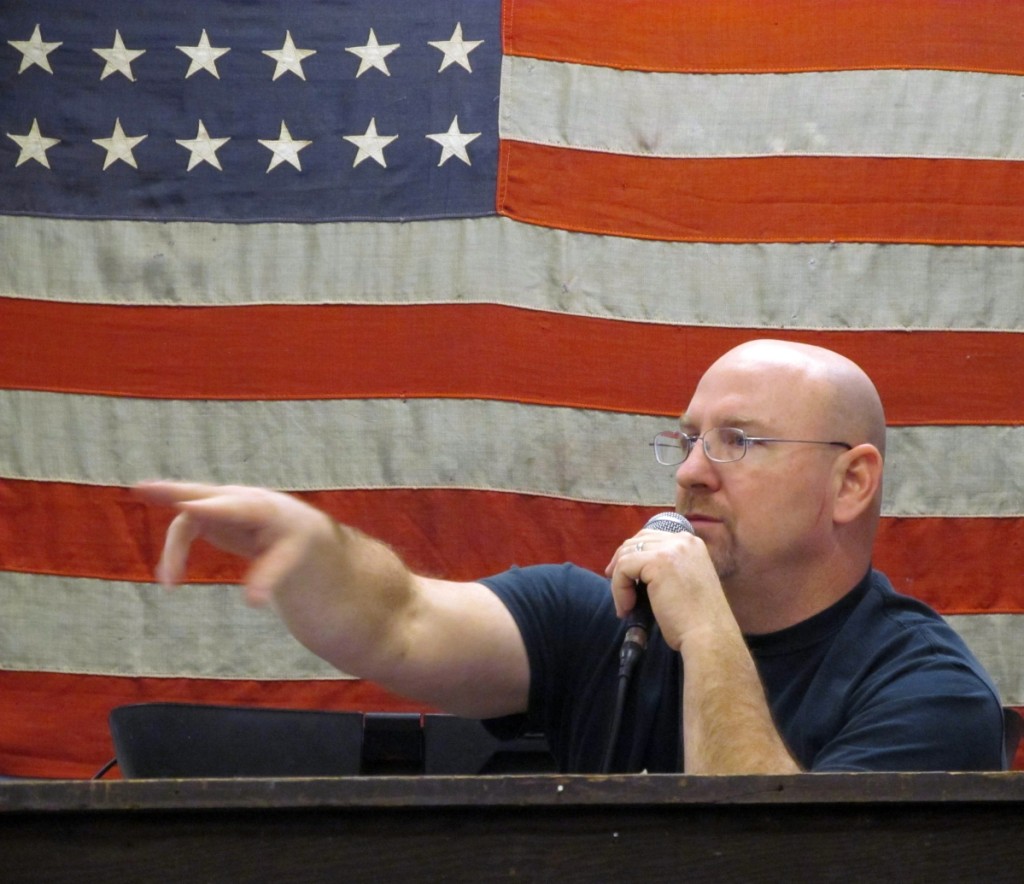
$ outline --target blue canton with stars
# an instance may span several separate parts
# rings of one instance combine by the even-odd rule
[[[140,0],[7,0],[0,12],[0,214],[101,219],[248,221],[404,220],[494,215],[497,157],[498,96],[501,62],[500,5],[496,0],[297,0],[164,3]]]

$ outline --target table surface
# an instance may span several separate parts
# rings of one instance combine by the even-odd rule
[[[792,776],[696,777],[673,775],[590,776],[580,775],[361,777],[310,779],[23,781],[0,782],[0,879],[20,882],[125,881],[169,882],[418,881],[475,882],[498,880],[577,882],[642,881],[929,882],[1024,881],[1024,773],[931,773],[927,774],[800,774]]]

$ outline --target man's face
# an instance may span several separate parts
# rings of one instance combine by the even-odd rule
[[[676,509],[690,520],[697,535],[705,542],[723,585],[785,575],[808,563],[808,558],[826,555],[831,519],[831,468],[840,449],[821,445],[751,443],[743,459],[728,463],[711,462],[699,441],[677,471]],[[714,365],[702,379],[680,423],[686,434],[702,434],[715,427],[739,427],[749,435],[814,440],[835,438],[827,434],[827,388],[797,367],[727,358]]]

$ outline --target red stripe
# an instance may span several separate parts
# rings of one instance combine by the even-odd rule
[[[1024,579],[1024,517],[999,518],[882,518],[873,564],[887,574],[898,591],[922,599],[944,614],[973,614],[1024,613],[1024,595],[1019,591]]]
[[[595,3],[591,0],[505,0],[504,49],[509,54],[640,70],[695,72],[756,72],[885,68],[927,68],[1024,73],[1024,17],[1021,3],[1010,0],[848,0],[824,4],[819,0],[773,0],[767,3],[744,0],[635,0],[613,3]]]
[[[1024,162],[948,159],[824,157],[676,158],[642,157],[505,141],[501,142],[498,211],[517,220],[560,229],[652,239],[700,242],[860,242],[994,245],[1024,245]]]
[[[416,570],[457,579],[473,579],[518,565],[571,560],[595,571],[602,571],[616,545],[646,521],[656,508],[583,503],[553,498],[489,491],[389,489],[305,493],[300,496],[339,519],[392,543]],[[0,479],[0,566],[3,570],[142,582],[151,580],[170,513],[140,504],[126,489]],[[944,613],[1024,613],[1019,587],[1024,570],[1024,518],[889,518],[883,519],[874,563],[889,575],[898,590],[925,600]],[[243,570],[241,564],[203,544],[195,546],[189,578],[196,582],[239,582]],[[488,532],[488,543],[479,543],[481,526],[502,526]]]
[[[115,755],[106,718],[112,709],[121,705],[149,702],[189,702],[301,709],[306,708],[345,711],[430,711],[425,707],[400,698],[368,682],[355,680],[309,681],[231,681],[172,678],[130,678],[53,673],[0,671],[0,775],[27,777],[88,778]]]
[[[863,366],[878,384],[892,424],[1012,424],[1024,422],[1024,398],[1004,378],[1024,373],[1024,352],[1019,334],[976,332],[799,332],[683,326],[579,317],[491,305],[371,306],[257,306],[222,308],[135,307],[65,304],[0,297],[0,388],[108,395],[182,399],[475,398],[676,417],[682,409],[703,370],[724,351],[745,340],[766,335],[815,343],[843,352]]]

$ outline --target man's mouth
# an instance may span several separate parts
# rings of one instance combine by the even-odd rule
[[[700,523],[721,522],[720,518],[707,514],[686,512],[685,517],[693,524]]]

